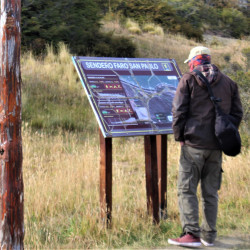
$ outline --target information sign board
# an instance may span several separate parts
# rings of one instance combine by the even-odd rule
[[[129,136],[146,135],[167,134],[172,133],[172,115],[171,111],[172,107],[172,102],[178,83],[181,77],[181,73],[174,59],[156,59],[134,58],[109,58],[87,57],[72,57],[73,61],[79,75],[104,137],[112,137]]]

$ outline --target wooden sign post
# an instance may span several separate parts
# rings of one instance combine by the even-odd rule
[[[167,187],[167,135],[148,135],[144,137],[145,159],[146,185],[147,207],[148,212],[153,218],[153,223],[159,223],[160,219],[166,218],[167,198],[166,199]],[[104,138],[100,130],[100,194],[101,216],[102,220],[109,226],[111,222],[112,218],[112,138]]]
[[[159,209],[160,213],[159,215],[161,219],[166,219],[167,217],[167,136],[166,134],[164,135],[158,135],[156,136],[157,142],[157,155],[158,175],[158,181],[159,199]]]
[[[101,217],[106,224],[110,225],[112,217],[111,218],[112,212],[112,138],[104,138],[101,131],[99,129],[100,139],[100,197],[101,213]]]
[[[145,159],[146,179],[146,183],[147,203],[147,207],[149,214],[153,215],[153,219],[155,223],[159,223],[159,199],[158,180],[157,159],[156,135],[148,135],[144,137]]]
[[[21,36],[20,32],[21,0],[1,0],[0,47],[0,166],[0,214],[1,218],[0,223],[0,244],[1,249],[23,249],[24,228],[23,221],[23,188],[22,165],[22,151],[21,128],[21,84],[20,61],[20,40]]]

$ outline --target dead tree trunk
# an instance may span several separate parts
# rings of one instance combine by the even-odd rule
[[[20,33],[21,5],[21,0],[1,0],[0,47],[0,213],[1,217],[0,226],[0,239],[1,249],[23,249],[24,228],[23,219],[23,188],[22,165],[22,150],[21,127],[21,85],[20,62]]]

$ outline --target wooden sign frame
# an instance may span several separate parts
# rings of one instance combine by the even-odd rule
[[[159,223],[160,219],[163,219],[167,217],[167,134],[165,135],[148,135],[144,136],[145,163],[146,181],[147,212],[153,217],[153,223]],[[104,138],[104,137],[101,131],[99,131],[100,137],[100,196],[101,218],[104,223],[107,223],[107,227],[111,224],[112,220],[112,138]]]

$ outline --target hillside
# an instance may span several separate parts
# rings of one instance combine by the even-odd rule
[[[24,54],[23,59],[23,79],[24,85],[23,106],[23,120],[29,123],[32,128],[37,129],[44,129],[48,131],[53,131],[59,128],[64,130],[75,131],[81,131],[91,132],[97,128],[92,112],[81,108],[88,106],[88,102],[81,87],[78,77],[72,64],[69,52],[66,46],[62,44],[59,47],[59,54],[57,57],[52,47],[47,47],[47,54],[43,57],[37,59],[29,53]],[[113,36],[118,37],[128,37],[137,48],[136,53],[136,57],[163,58],[174,58],[177,62],[179,67],[183,73],[188,70],[187,65],[183,63],[192,47],[202,44],[210,48],[213,56],[212,59],[221,70],[237,81],[242,90],[241,94],[245,111],[244,122],[242,129],[246,135],[244,138],[245,145],[249,145],[248,135],[249,131],[249,103],[248,99],[249,91],[250,42],[246,40],[229,39],[213,36],[204,36],[204,43],[198,43],[193,40],[189,40],[180,35],[174,35],[169,33],[151,34],[153,30],[136,34],[124,25],[117,21],[104,21],[102,28],[102,32],[108,33],[112,32]],[[34,86],[33,81],[39,86],[39,93],[37,93],[37,86]],[[152,28],[157,29],[157,27]]]
[[[118,138],[113,141],[113,227],[107,231],[99,219],[99,143],[97,123],[75,70],[71,60],[71,55],[68,49],[64,44],[60,44],[57,55],[49,45],[43,56],[36,57],[29,52],[22,54],[22,75],[23,81],[22,90],[23,112],[23,167],[25,191],[25,225],[26,229],[25,248],[47,248],[51,249],[64,248],[72,249],[127,248],[158,248],[167,246],[167,238],[179,235],[180,230],[177,206],[176,182],[178,165],[179,145],[173,141],[172,135],[168,136],[168,219],[161,222],[159,226],[154,226],[146,211],[146,202],[143,137],[125,138]],[[220,203],[218,223],[219,236],[238,233],[247,235],[249,231],[249,190],[247,184],[250,178],[248,169],[249,163],[248,139],[245,139],[243,153],[235,158],[223,157],[224,167],[223,186],[220,192]],[[118,22],[105,22],[102,27],[103,32],[112,32],[114,36],[121,36],[129,37],[137,47],[137,57],[149,57],[176,58],[182,73],[187,70],[183,62],[192,47],[200,44],[193,40],[189,40],[180,35],[174,35],[162,32],[158,35],[145,32],[134,34]],[[245,122],[241,127],[242,133],[249,139],[249,130],[247,126],[249,105],[249,53],[250,43],[246,40],[224,39],[217,37],[206,36],[203,44],[211,48],[213,55],[213,60],[221,69],[230,73],[234,78],[239,80],[245,112]]]
[[[94,0],[56,0],[52,1],[42,0],[24,0],[22,3],[22,47],[25,51],[31,49],[37,54],[41,54],[44,50],[47,44],[52,44],[56,49],[58,42],[63,42],[69,46],[71,52],[83,54],[92,53],[96,55],[103,56],[107,55],[107,50],[110,56],[119,56],[121,57],[134,55],[134,49],[127,37],[116,39],[110,34],[101,33],[101,23],[104,18],[118,19],[122,22],[126,22],[127,18],[136,21],[141,27],[146,23],[151,23],[155,25],[160,25],[163,31],[172,34],[182,34],[187,38],[191,38],[201,42],[204,34],[215,34],[226,37],[231,37],[243,39],[250,35],[249,30],[250,22],[249,7],[243,0],[202,0],[198,1],[192,0],[115,0],[110,1]]]

